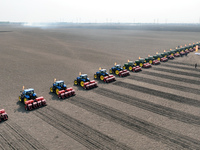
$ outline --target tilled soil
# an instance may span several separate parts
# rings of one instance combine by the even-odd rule
[[[141,72],[135,73],[130,71],[130,76],[122,78],[116,76],[116,81],[108,84],[98,81],[98,87],[87,91],[79,87],[74,86],[73,82],[80,72],[85,73],[92,79],[95,72],[101,67],[108,70],[113,66],[115,62],[123,64],[128,60],[135,60],[139,57],[145,57],[149,54],[154,55],[157,51],[161,53],[164,49],[168,50],[177,46],[199,41],[199,32],[187,32],[144,30],[130,30],[111,28],[77,28],[48,28],[44,29],[34,28],[27,28],[20,26],[0,25],[0,71],[1,69],[0,88],[1,98],[0,109],[4,108],[8,114],[9,120],[0,123],[0,148],[3,149],[149,149],[200,149],[200,114],[199,110],[200,104],[200,91],[199,87],[200,81],[199,77],[200,73],[200,68],[194,69],[194,63],[200,64],[200,57],[193,52],[183,57],[179,57],[148,69],[143,68]],[[38,96],[43,96],[47,101],[47,106],[31,111],[25,111],[23,103],[18,102],[18,97],[23,85],[27,88],[34,88]],[[58,99],[56,95],[49,93],[49,89],[53,82],[54,78],[64,80],[68,87],[73,87],[76,91],[76,95],[66,99]]]

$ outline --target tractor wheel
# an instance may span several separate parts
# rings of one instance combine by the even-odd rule
[[[27,100],[27,98],[24,98],[24,105]]]
[[[19,100],[21,103],[21,96],[19,96]]]
[[[140,63],[139,66],[142,67],[143,65],[144,64]]]
[[[56,92],[57,96],[59,93],[58,94],[59,90],[57,87]]]
[[[116,75],[119,75],[119,71],[117,69],[115,72]]]
[[[81,87],[84,87],[84,82],[82,80],[80,83]]]
[[[174,56],[173,52],[171,55]]]
[[[149,63],[152,64],[152,60],[149,60]]]
[[[109,71],[110,75],[111,74],[113,73],[111,68]]]
[[[156,59],[160,61],[160,57],[159,57]]]
[[[126,69],[125,65],[124,67],[123,65],[123,69]]]
[[[129,66],[129,71],[132,71],[133,68],[131,67],[133,66]]]
[[[167,55],[163,56],[166,58],[167,58]]]
[[[74,85],[77,85],[78,83],[76,79],[74,82]]]
[[[94,75],[94,79],[97,79],[97,75],[95,73]]]
[[[104,80],[104,76],[102,74],[100,77],[100,80],[104,81],[102,80]]]
[[[137,66],[137,63],[134,63],[135,66]]]
[[[53,93],[53,87],[50,87],[50,92]]]

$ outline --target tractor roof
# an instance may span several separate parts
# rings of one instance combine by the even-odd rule
[[[34,91],[34,89],[32,88],[28,88],[30,89],[25,89],[24,92]]]
[[[63,83],[65,81],[61,80],[59,81],[54,82],[56,83]]]
[[[133,63],[133,61],[129,61],[128,63]]]
[[[102,69],[99,71],[104,72],[106,71],[106,69]]]
[[[83,77],[87,76],[87,74],[82,74],[79,76]]]

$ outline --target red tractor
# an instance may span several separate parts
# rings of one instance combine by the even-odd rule
[[[8,118],[8,116],[4,109],[1,109],[0,112],[0,123],[2,121],[6,121]]]

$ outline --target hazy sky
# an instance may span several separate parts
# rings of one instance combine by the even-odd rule
[[[137,22],[146,23],[196,23],[200,23],[200,0],[191,0],[189,1],[181,0],[123,0],[62,0],[0,0],[0,21],[31,22],[52,22],[57,21],[72,22],[98,22],[96,23],[105,22],[122,22],[139,23]]]

